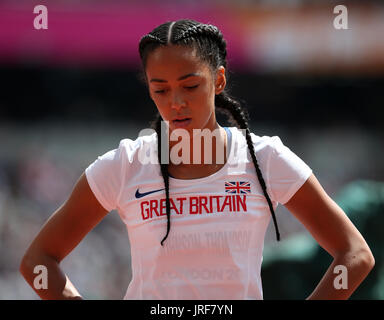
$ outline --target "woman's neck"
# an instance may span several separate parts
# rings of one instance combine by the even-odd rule
[[[181,179],[194,179],[208,176],[220,170],[225,164],[227,160],[227,135],[225,129],[218,125],[214,130],[196,131],[188,140],[185,136],[176,141],[170,141],[169,164],[168,169],[171,176]]]

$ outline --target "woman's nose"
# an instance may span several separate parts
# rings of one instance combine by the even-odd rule
[[[181,94],[176,92],[171,95],[171,108],[178,110],[183,107],[185,106],[185,102]]]

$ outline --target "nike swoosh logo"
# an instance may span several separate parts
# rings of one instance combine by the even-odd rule
[[[141,198],[150,194],[160,191],[164,190],[164,188],[156,190],[154,190],[143,193],[140,193],[138,188],[136,191],[135,196],[137,198]]]

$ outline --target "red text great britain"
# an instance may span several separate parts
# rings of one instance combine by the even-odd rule
[[[211,196],[196,196],[186,197],[170,198],[171,214],[211,214],[225,212],[247,212],[246,195],[227,195],[223,196],[213,195]],[[164,197],[163,199],[156,199],[143,201],[140,203],[142,219],[145,220],[160,216],[166,216],[166,201]]]

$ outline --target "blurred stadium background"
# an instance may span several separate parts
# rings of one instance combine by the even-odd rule
[[[218,25],[227,40],[230,75],[229,84],[233,95],[243,100],[250,112],[252,132],[259,135],[276,135],[309,165],[332,198],[342,206],[369,243],[376,259],[376,266],[351,299],[384,299],[383,239],[384,187],[382,108],[384,104],[384,5],[382,1],[324,1],[285,0],[123,1],[77,1],[50,1],[2,0],[0,4],[0,243],[0,299],[39,299],[18,272],[20,260],[30,242],[53,211],[65,201],[78,177],[96,157],[116,147],[122,138],[137,138],[139,130],[148,127],[155,110],[145,88],[138,80],[139,62],[137,47],[140,37],[164,21],[188,18]],[[305,229],[283,206],[278,206],[277,217],[283,241],[276,244],[272,223],[267,233],[262,273],[265,299],[303,299],[311,293],[331,261],[331,257],[317,245]],[[129,243],[125,228],[116,212],[111,212],[62,263],[63,269],[84,297],[90,299],[122,299],[131,278]],[[33,9],[38,3],[48,7],[48,30],[35,30]],[[335,30],[333,8],[340,3],[348,8],[348,30]]]

